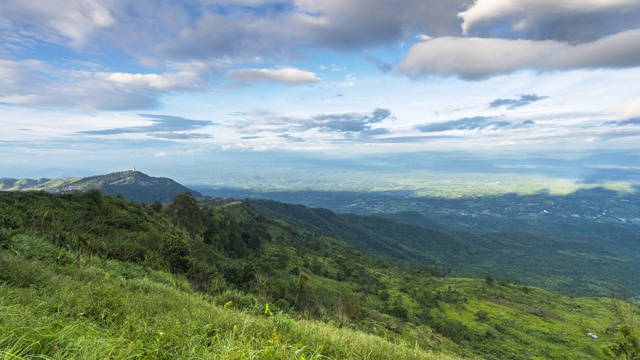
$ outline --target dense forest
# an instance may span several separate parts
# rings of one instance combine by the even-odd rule
[[[640,294],[640,285],[634,279],[640,269],[640,265],[635,261],[640,255],[640,238],[637,232],[627,231],[623,228],[609,229],[608,234],[595,235],[597,231],[591,231],[591,236],[546,235],[528,231],[478,232],[426,227],[433,223],[420,214],[403,212],[383,217],[351,214],[338,214],[328,210],[289,204],[273,201],[254,200],[247,202],[256,212],[285,220],[301,228],[321,232],[340,239],[368,253],[401,262],[407,261],[420,266],[434,266],[451,269],[454,275],[478,277],[490,272],[495,276],[552,290],[581,296],[592,295],[607,295],[612,288],[625,288],[633,298]],[[602,223],[582,226],[584,232],[589,232]]]
[[[606,297],[575,298],[510,281],[489,272],[477,278],[455,278],[451,269],[376,255],[370,247],[384,245],[348,243],[343,231],[332,233],[331,227],[303,226],[279,217],[252,202],[213,198],[199,203],[187,193],[177,195],[170,204],[141,204],[91,190],[60,195],[38,192],[0,192],[0,353],[5,358],[131,358],[314,359],[330,358],[377,359],[414,359],[479,357],[488,359],[553,358],[601,358],[640,353],[635,328],[635,305]],[[440,250],[431,244],[434,254]]]

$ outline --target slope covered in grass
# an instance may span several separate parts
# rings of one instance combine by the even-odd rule
[[[347,329],[339,329],[317,321],[307,320],[296,320],[282,313],[259,316],[216,305],[212,298],[191,291],[185,280],[176,278],[164,272],[151,271],[139,266],[110,260],[78,272],[74,267],[50,265],[44,260],[29,260],[4,252],[0,256],[0,267],[11,270],[2,274],[0,313],[0,353],[5,358],[41,356],[64,359],[147,358],[295,359],[353,358],[408,359],[449,359],[450,357],[432,354],[401,343],[395,344],[374,336]]]
[[[283,221],[256,213],[246,203],[232,202],[199,207],[187,196],[165,209],[91,192],[83,194],[55,195],[40,193],[0,193],[0,324],[1,328],[0,347],[5,355],[27,358],[38,354],[56,358],[248,358],[319,358],[352,359],[481,357],[486,359],[533,358],[582,359],[603,358],[602,349],[620,337],[615,331],[618,322],[608,298],[573,298],[501,280],[451,278],[440,268],[396,264],[367,254],[319,231],[301,229]],[[599,334],[597,341],[585,335],[590,332]]]

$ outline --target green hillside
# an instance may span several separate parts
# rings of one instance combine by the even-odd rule
[[[50,179],[44,178],[36,179],[22,179],[0,178],[0,190],[5,191],[13,191],[36,190],[58,190],[61,192],[70,184],[82,179],[80,178]]]
[[[604,358],[603,350],[613,344],[628,344],[616,329],[622,320],[634,325],[635,306],[603,298],[573,298],[523,285],[517,285],[488,277],[477,279],[454,278],[438,267],[400,266],[369,254],[316,230],[304,229],[255,211],[247,203],[223,201],[218,204],[200,206],[188,195],[178,195],[169,207],[140,204],[92,191],[62,195],[34,192],[0,192],[0,354],[5,358],[177,358],[270,359],[445,359],[453,358],[518,359],[524,358],[585,359]],[[614,304],[631,312],[618,316]],[[586,333],[597,333],[598,339],[589,338]]]
[[[582,295],[607,294],[612,287],[626,288],[632,296],[640,295],[640,285],[634,279],[640,268],[636,259],[640,258],[640,244],[632,238],[626,239],[561,238],[527,232],[510,232],[478,234],[466,231],[451,231],[430,229],[398,222],[394,219],[350,214],[337,214],[325,209],[317,209],[271,201],[250,201],[252,208],[261,213],[279,218],[310,230],[319,231],[340,239],[371,254],[385,257],[397,261],[408,261],[423,266],[435,266],[454,269],[454,274],[480,277],[489,272],[499,278],[507,278],[553,290]]]

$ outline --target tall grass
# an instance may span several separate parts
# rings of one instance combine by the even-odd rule
[[[347,329],[340,329],[317,321],[297,320],[284,313],[276,313],[269,316],[252,315],[238,310],[215,305],[213,299],[190,291],[183,280],[166,273],[150,272],[142,267],[111,261],[78,272],[72,264],[57,265],[52,261],[35,257],[29,259],[4,251],[0,255],[0,331],[0,359],[295,359],[447,359],[451,357],[426,352],[406,343],[394,343],[375,336]]]

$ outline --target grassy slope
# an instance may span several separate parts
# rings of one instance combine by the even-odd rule
[[[51,179],[40,179],[36,180],[30,179],[0,179],[0,190],[5,191],[39,190],[50,190],[63,188],[81,179],[79,178]]]
[[[109,357],[118,358],[319,359],[449,359],[458,357],[452,349],[435,353],[418,349],[411,342],[399,341],[390,342],[379,337],[317,321],[297,319],[283,313],[275,313],[267,317],[233,309],[233,305],[217,306],[213,298],[191,291],[185,279],[132,264],[109,260],[78,272],[73,265],[61,266],[51,264],[52,259],[36,259],[49,245],[36,238],[20,237],[20,241],[30,243],[36,254],[24,253],[20,256],[6,252],[0,253],[0,268],[10,270],[2,272],[0,290],[0,354],[7,358],[41,355],[52,358],[104,359]],[[466,301],[442,304],[431,315],[446,319],[442,331],[447,332],[447,324],[462,323],[467,329],[460,341],[472,349],[458,354],[484,353],[483,358],[522,358],[528,351],[534,358],[577,359],[601,358],[601,346],[614,336],[606,332],[613,325],[607,299],[597,298],[574,299],[537,289],[512,285],[487,287],[481,280],[465,279],[440,279],[434,287],[453,290],[465,297]],[[586,332],[595,332],[601,337],[595,341],[586,336]],[[406,332],[422,332],[421,327],[408,327]],[[486,312],[486,319],[478,321],[479,311]]]
[[[450,359],[454,357],[426,352],[405,343],[392,343],[379,337],[310,320],[296,320],[282,313],[259,316],[215,305],[212,298],[191,291],[186,281],[164,272],[150,270],[140,266],[110,260],[79,271],[72,266],[53,265],[45,258],[37,261],[38,254],[23,254],[19,256],[3,251],[0,255],[0,268],[5,269],[1,275],[0,296],[0,356],[6,359],[38,356],[63,359],[150,358],[280,359]],[[41,250],[50,246],[36,238],[21,237],[21,241],[31,242],[32,248]]]
[[[519,359],[530,353],[532,358],[585,359],[602,357],[600,348],[613,339],[614,318],[609,300],[596,298],[572,298],[524,286],[495,282],[492,286],[480,279],[460,279],[430,276],[426,270],[398,267],[363,254],[340,241],[317,233],[305,232],[283,222],[259,216],[238,202],[209,208],[204,219],[218,219],[205,226],[216,225],[211,234],[189,240],[196,262],[188,272],[189,280],[165,272],[174,253],[167,257],[166,246],[157,242],[188,237],[182,229],[167,238],[171,224],[164,215],[145,206],[110,197],[97,198],[94,194],[61,196],[15,193],[0,196],[8,211],[0,211],[0,321],[0,349],[10,355],[42,354],[62,358],[118,357],[161,358],[183,357],[228,358],[343,358],[429,358],[476,355],[489,359]],[[87,267],[85,254],[83,270],[76,270],[74,241],[89,234],[97,255],[110,259],[103,263],[96,259],[92,268]],[[280,300],[296,304],[290,297],[302,271],[310,276],[306,292],[309,304],[281,314],[276,309]],[[348,295],[357,300],[359,314],[342,318],[336,316],[337,298]],[[238,283],[235,291],[228,274],[252,264],[259,272],[250,283]],[[62,228],[68,245],[55,247],[57,228]],[[204,262],[217,266],[218,273],[195,272]],[[254,250],[236,244],[251,245],[265,230],[269,235]],[[264,316],[265,304],[271,304],[273,316]],[[601,337],[596,342],[585,334],[593,331]],[[280,295],[279,287],[294,286]],[[20,228],[22,233],[17,235],[7,228]],[[195,285],[204,293],[192,292]]]

